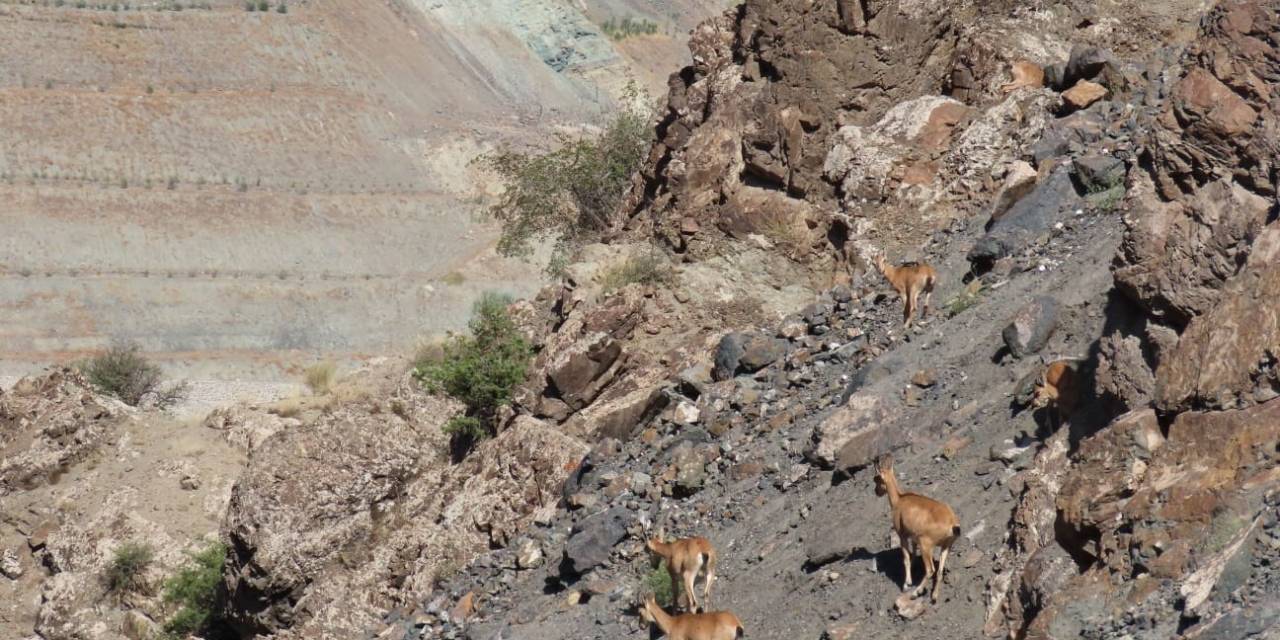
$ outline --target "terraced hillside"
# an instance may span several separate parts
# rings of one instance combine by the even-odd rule
[[[265,5],[230,0],[99,4],[55,1],[0,3],[0,59],[17,63],[0,66],[0,311],[0,375],[15,375],[122,338],[136,340],[188,375],[271,377],[295,363],[319,357],[350,358],[409,348],[417,336],[457,326],[477,291],[497,288],[525,295],[539,283],[536,269],[499,259],[490,252],[491,230],[473,220],[473,190],[481,179],[466,168],[468,160],[495,143],[539,141],[551,129],[575,129],[598,120],[629,76],[661,92],[668,69],[677,69],[687,28],[723,3],[562,2],[293,0]],[[613,39],[600,26],[618,16],[661,24],[653,33]]]

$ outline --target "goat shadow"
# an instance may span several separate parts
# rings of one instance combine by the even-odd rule
[[[905,578],[903,560],[900,548],[890,548],[880,551],[872,551],[864,547],[859,547],[854,549],[845,557],[845,561],[860,560],[874,560],[875,570],[890,580],[896,588],[901,589]],[[919,556],[912,554],[912,576],[914,580],[913,587],[922,579],[925,574],[923,559]]]

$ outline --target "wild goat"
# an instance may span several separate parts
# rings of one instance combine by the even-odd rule
[[[904,301],[904,328],[910,326],[913,313],[915,312],[920,294],[924,293],[924,301],[921,318],[927,318],[928,314],[930,297],[937,279],[936,271],[928,264],[911,262],[896,266],[889,265],[882,253],[875,256],[875,265]]]
[[[735,640],[743,637],[745,631],[740,621],[734,614],[724,611],[705,613],[694,613],[673,616],[667,613],[658,605],[654,596],[650,594],[646,598],[640,610],[641,617],[645,622],[657,625],[664,635],[673,640]]]
[[[885,453],[877,462],[876,493],[879,497],[887,495],[891,508],[892,525],[899,538],[903,558],[905,575],[903,590],[907,590],[911,584],[911,550],[913,546],[923,559],[926,573],[922,581],[910,595],[914,598],[927,586],[930,577],[934,578],[930,601],[937,602],[945,564],[950,547],[961,533],[956,515],[949,506],[939,501],[916,494],[901,492],[893,470],[893,461],[891,455]],[[933,552],[935,546],[941,550],[936,572],[934,567]]]
[[[674,591],[677,585],[682,585],[687,610],[697,613],[699,606],[694,589],[698,573],[705,571],[703,595],[704,605],[709,603],[711,586],[714,581],[717,556],[710,542],[705,537],[694,537],[663,542],[661,530],[657,536],[648,540],[647,545],[650,551],[658,557],[665,560]]]
[[[1048,365],[1035,386],[1032,406],[1037,409],[1053,405],[1058,417],[1059,426],[1066,421],[1074,410],[1078,400],[1078,389],[1075,370],[1070,360],[1057,360]]]
[[[1011,81],[999,87],[1002,93],[1009,93],[1021,87],[1039,88],[1044,86],[1044,70],[1040,66],[1028,61],[1018,61],[1011,66]]]

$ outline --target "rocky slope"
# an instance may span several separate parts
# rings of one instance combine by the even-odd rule
[[[1180,7],[1070,5],[1043,9],[913,3],[748,3],[694,33],[694,65],[673,77],[670,107],[623,238],[653,238],[681,261],[677,285],[600,294],[586,268],[562,290],[544,292],[527,314],[544,347],[532,384],[517,408],[596,443],[568,483],[558,517],[478,561],[417,608],[393,610],[373,632],[383,637],[557,638],[645,636],[634,610],[649,572],[643,537],[656,529],[709,536],[722,551],[714,606],[734,610],[754,637],[987,636],[1058,638],[1274,637],[1280,541],[1280,421],[1276,421],[1270,230],[1275,225],[1274,109],[1267,78],[1275,78],[1274,7],[1261,1]],[[868,462],[892,449],[905,486],[944,499],[957,508],[964,528],[938,606],[895,598],[902,577],[883,499],[872,495]],[[859,259],[882,247],[939,264],[948,311],[905,337],[896,327],[896,305]],[[1086,383],[1083,405],[1061,429],[1047,413],[1024,410],[1029,383],[1049,358],[1074,358]],[[750,286],[757,273],[761,282],[826,289],[789,317],[743,316],[733,334],[712,311],[734,293],[756,312],[776,289]],[[1024,57],[1046,66],[1049,88],[999,92],[1008,65]],[[718,299],[699,288],[714,261],[730,261],[738,290]]]
[[[540,352],[499,433],[458,465],[449,464],[439,426],[454,408],[421,392],[393,365],[356,377],[341,394],[296,405],[215,411],[203,425],[248,452],[234,487],[220,495],[220,536],[232,548],[220,599],[219,636],[299,638],[649,638],[634,611],[652,572],[642,541],[654,532],[706,535],[721,552],[712,606],[735,611],[753,638],[1268,638],[1280,634],[1280,403],[1277,397],[1276,241],[1275,106],[1280,9],[1261,0],[1023,4],[912,1],[750,0],[693,32],[691,65],[674,75],[649,162],[634,186],[623,225],[569,268],[568,278],[512,308]],[[962,526],[937,605],[900,597],[902,570],[885,499],[874,496],[869,463],[891,451],[903,486],[951,503]],[[110,410],[79,428],[84,438],[53,444],[64,409],[36,406],[29,421],[4,422],[6,468],[38,480],[65,458],[72,466],[116,423]],[[931,261],[941,274],[931,318],[904,332],[899,303],[867,261],[878,251]],[[1073,359],[1083,383],[1081,406],[1065,421],[1027,406],[1031,385],[1050,359]],[[605,288],[609,271],[657,248],[672,262],[669,283]],[[146,602],[112,608],[99,627],[61,636],[40,625],[43,637],[120,637],[124,616],[153,616]],[[1000,90],[1019,59],[1043,65],[1048,86]],[[56,564],[19,580],[55,582],[93,573]],[[30,440],[28,424],[47,424],[45,440]],[[62,610],[48,597],[36,611]]]

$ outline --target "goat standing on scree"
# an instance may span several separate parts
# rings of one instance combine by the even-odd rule
[[[744,636],[745,630],[739,620],[734,614],[724,611],[697,614],[669,615],[657,604],[654,596],[650,594],[646,598],[640,610],[640,617],[650,624],[656,624],[663,633],[672,640],[736,640]]]
[[[937,277],[935,269],[930,265],[923,263],[907,263],[897,266],[889,265],[882,253],[875,256],[875,265],[903,300],[904,306],[904,328],[910,327],[912,316],[916,309],[920,294],[924,293],[924,302],[921,315],[921,319],[928,318],[929,302]]]
[[[682,586],[686,601],[686,610],[697,613],[699,607],[694,590],[696,580],[699,573],[705,569],[704,590],[704,605],[709,604],[710,590],[715,577],[716,553],[710,542],[704,537],[694,537],[663,542],[661,530],[657,536],[648,540],[647,545],[652,553],[665,560],[674,591],[678,584]]]
[[[933,603],[937,602],[945,564],[950,547],[961,533],[956,515],[949,506],[939,501],[916,494],[901,492],[893,470],[893,459],[888,453],[877,460],[876,495],[887,496],[891,507],[892,525],[899,537],[903,558],[905,575],[903,590],[907,590],[911,583],[911,550],[912,545],[923,558],[926,575],[911,595],[914,599],[927,585],[930,577],[935,578],[930,598]],[[941,551],[936,573],[933,560],[933,550],[937,546]]]
[[[1078,388],[1076,382],[1076,373],[1070,360],[1058,360],[1049,364],[1034,388],[1033,408],[1037,409],[1047,407],[1052,404],[1058,416],[1058,427],[1065,423],[1076,406],[1078,399]]]

